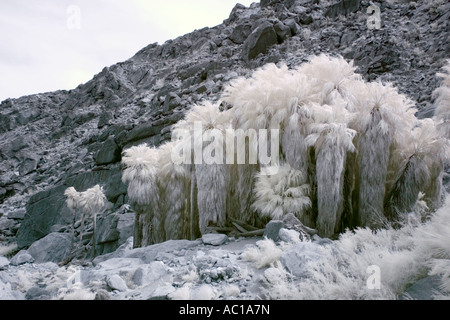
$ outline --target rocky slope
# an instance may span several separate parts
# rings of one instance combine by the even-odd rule
[[[400,91],[416,101],[420,118],[433,116],[433,90],[440,85],[436,74],[450,56],[449,38],[450,4],[445,1],[373,1],[381,9],[381,29],[371,29],[367,27],[369,1],[361,0],[322,1],[314,0],[265,0],[247,7],[237,4],[225,21],[216,27],[198,30],[162,44],[150,44],[128,60],[105,68],[90,81],[70,91],[59,91],[5,100],[0,104],[0,240],[4,246],[18,247],[15,251],[28,248],[36,242],[54,255],[50,257],[31,257],[48,261],[61,262],[72,216],[64,203],[64,190],[70,186],[83,191],[98,183],[104,186],[108,200],[114,205],[111,210],[99,217],[96,239],[98,254],[113,252],[131,236],[134,214],[127,204],[127,188],[121,181],[121,151],[129,147],[144,142],[156,146],[171,138],[171,126],[182,118],[185,112],[194,104],[204,99],[217,100],[224,84],[236,77],[249,74],[258,67],[270,62],[283,62],[290,66],[298,65],[313,54],[325,53],[338,54],[354,62],[365,79],[392,82]],[[84,242],[90,242],[88,233]],[[55,249],[55,243],[64,248]]]

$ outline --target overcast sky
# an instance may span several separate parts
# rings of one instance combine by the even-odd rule
[[[252,3],[260,0],[0,0],[0,100],[62,89],[72,89],[80,84],[88,81],[105,67],[130,58],[141,49],[151,43],[157,42],[162,45],[165,41],[204,27],[212,27],[222,23],[229,15],[234,5],[238,2],[248,7]]]

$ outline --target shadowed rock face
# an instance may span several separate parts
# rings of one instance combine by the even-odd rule
[[[449,52],[449,39],[450,3],[444,2],[391,3],[373,1],[381,8],[381,29],[368,29],[366,24],[369,1],[361,0],[322,1],[306,0],[267,0],[247,7],[237,4],[225,22],[215,27],[198,30],[161,44],[150,44],[128,60],[105,68],[90,81],[68,91],[58,91],[5,100],[0,105],[0,227],[0,240],[14,241],[16,236],[20,247],[25,247],[50,233],[54,225],[66,225],[70,220],[70,214],[64,204],[63,190],[70,186],[76,186],[77,190],[84,190],[98,183],[104,185],[108,200],[114,204],[113,213],[121,217],[117,210],[127,201],[126,188],[122,183],[119,164],[121,151],[125,148],[144,142],[157,146],[171,139],[170,127],[181,119],[190,106],[204,99],[215,100],[219,95],[224,84],[236,77],[250,74],[254,69],[267,63],[284,61],[290,66],[298,65],[312,54],[327,53],[338,54],[354,60],[360,74],[367,80],[391,81],[403,93],[416,101],[420,117],[433,116],[433,100],[431,93],[440,84],[435,75],[444,64]],[[21,219],[10,219],[7,214],[25,207],[28,213]],[[116,238],[114,245],[107,246],[111,251],[118,243]]]

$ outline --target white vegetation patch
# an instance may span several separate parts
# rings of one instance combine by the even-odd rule
[[[301,171],[291,168],[289,164],[284,165],[276,168],[276,174],[269,175],[259,173],[256,177],[255,188],[256,200],[252,206],[264,217],[266,216],[276,220],[281,220],[286,213],[293,213],[300,217],[306,208],[311,207],[311,202],[308,196],[310,191],[310,185],[303,183],[306,179],[304,175]]]
[[[70,288],[62,288],[58,291],[58,295],[53,299],[57,300],[94,300],[96,295],[92,290],[84,288],[82,284],[81,283],[77,283],[77,284],[73,286]]]
[[[436,107],[434,117],[435,120],[438,124],[439,129],[443,135],[450,139],[450,59],[447,60],[447,64],[443,67],[444,73],[438,73],[438,76],[443,79],[441,86],[434,91],[433,95],[435,98],[435,105]]]
[[[122,162],[125,167],[122,177],[122,181],[128,184],[128,195],[133,202],[140,204],[150,204],[153,198],[158,195],[158,192],[156,184],[156,179],[158,156],[158,151],[154,148],[150,148],[145,144],[140,144],[142,145],[132,147],[124,151]]]
[[[187,273],[182,276],[182,280],[188,283],[194,283],[198,281],[199,281],[199,277],[198,273],[194,270],[189,270],[188,273]]]
[[[307,261],[308,276],[296,278],[280,265],[280,262],[272,259],[270,268],[266,269],[261,279],[265,286],[264,292],[268,298],[277,299],[396,299],[413,283],[428,274],[441,276],[443,293],[434,298],[449,299],[450,295],[450,200],[448,197],[445,205],[434,214],[428,222],[417,224],[408,224],[398,229],[388,228],[375,231],[365,228],[345,232],[332,244],[321,246],[319,252],[323,259]],[[380,272],[379,276],[380,284],[379,288],[371,288],[367,283],[370,276],[370,266],[376,266]],[[252,250],[250,256],[254,261],[258,261],[259,256]],[[270,250],[278,255],[280,248],[268,248],[265,253]]]
[[[274,241],[270,239],[266,238],[263,240],[257,241],[255,246],[252,246],[244,251],[241,255],[241,258],[246,261],[252,262],[257,268],[262,268],[267,267],[279,259],[282,253],[282,249],[276,245]]]
[[[77,192],[74,187],[70,187],[65,190],[64,194],[66,197],[66,205],[71,210],[73,215],[72,228],[72,250],[74,249],[73,245],[76,219],[77,217],[77,210],[81,210],[81,229],[79,239],[80,244],[83,238],[84,226],[86,218],[91,218],[93,221],[93,234],[92,239],[96,239],[95,238],[97,215],[102,213],[111,205],[108,201],[104,193],[103,189],[100,185],[96,185],[82,192]],[[92,256],[95,256],[95,250],[96,244],[94,240],[92,242]]]

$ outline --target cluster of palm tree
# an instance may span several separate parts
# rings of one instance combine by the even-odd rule
[[[97,217],[100,214],[108,207],[108,201],[103,191],[103,187],[97,185],[82,192],[78,192],[74,187],[70,187],[65,190],[66,202],[67,207],[71,210],[73,215],[72,228],[72,237],[71,248],[69,258],[70,259],[85,253],[86,249],[83,245],[83,237],[85,233],[86,223],[92,220],[93,224],[92,245],[91,256],[95,258],[96,245],[95,236]],[[76,225],[80,216],[81,216],[81,220],[79,228],[79,235],[77,240],[75,234]]]
[[[142,145],[131,147],[123,152],[123,181],[128,184],[128,195],[136,212],[134,246],[138,247],[171,239],[193,239],[209,231],[226,231],[237,222],[242,228],[250,231],[263,226],[271,219],[282,219],[286,214],[293,213],[304,225],[316,229],[321,237],[333,237],[348,228],[365,227],[375,228],[401,221],[404,215],[412,211],[418,200],[423,201],[431,212],[441,205],[443,197],[442,179],[448,155],[449,76],[444,74],[445,81],[437,93],[435,119],[417,119],[413,101],[398,92],[392,85],[379,82],[366,82],[355,71],[354,65],[341,57],[313,56],[307,63],[294,68],[269,64],[254,72],[250,78],[237,78],[226,87],[219,102],[196,105],[173,127],[174,139],[157,148]],[[220,153],[224,160],[209,164],[196,161],[196,150],[211,152],[211,143],[226,146],[228,129],[257,130],[275,130],[279,136],[279,145],[268,152],[277,152],[278,163],[231,163],[225,159],[228,155]],[[233,148],[232,158],[243,157],[248,160],[252,150],[261,147],[250,140],[244,154],[237,154],[238,148]],[[174,152],[187,149],[189,161],[181,163],[172,161]],[[176,132],[190,133],[180,138]],[[196,126],[198,122],[202,123],[200,132]]]

